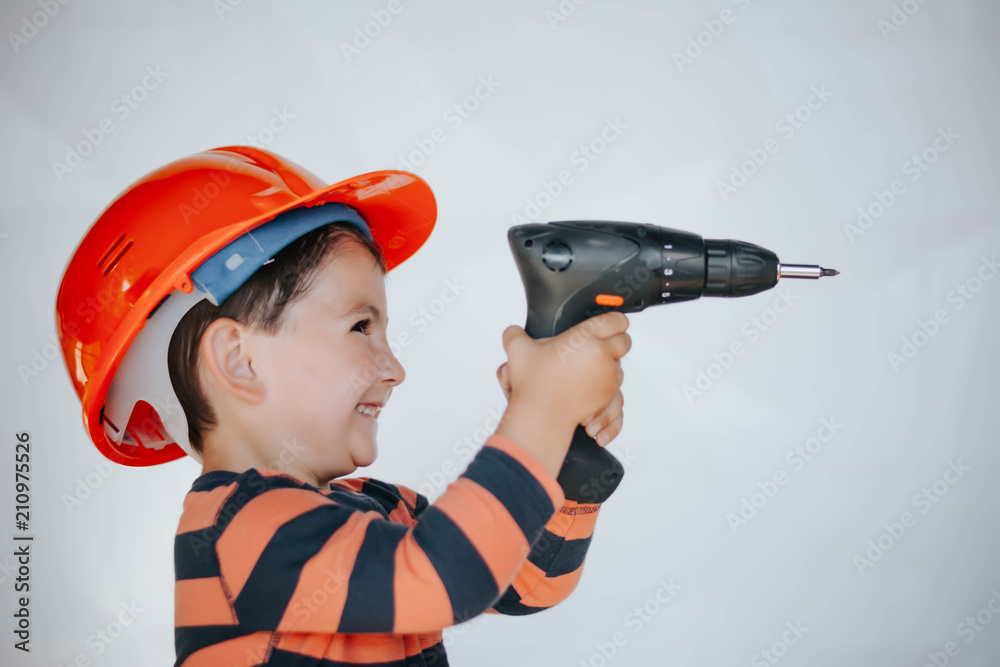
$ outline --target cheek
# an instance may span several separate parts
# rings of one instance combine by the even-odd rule
[[[323,396],[330,394],[330,387],[338,384],[335,375],[337,368],[336,360],[329,347],[319,346],[315,340],[301,339],[282,348],[279,354],[272,359],[269,370],[282,403],[290,406],[311,407],[319,401],[324,399],[328,403],[329,399]]]
[[[353,409],[362,396],[367,393],[378,378],[378,369],[366,339],[356,334],[341,337],[333,341],[328,333],[297,337],[295,341],[283,346],[279,354],[274,357],[271,372],[277,381],[279,400],[286,409],[302,415],[315,414],[338,415],[342,418],[345,410]]]
[[[361,396],[367,392],[377,377],[377,370],[364,341],[353,341],[349,337],[340,344],[332,347],[328,342],[325,347],[313,347],[311,354],[300,354],[296,365],[301,383],[322,395],[327,405],[332,401],[343,404],[347,407],[353,408]]]
[[[332,352],[330,361],[332,369],[331,373],[346,385],[347,391],[359,397],[368,390],[378,377],[378,370],[367,343],[363,340],[353,340]]]

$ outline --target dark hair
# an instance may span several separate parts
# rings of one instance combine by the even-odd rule
[[[273,260],[255,271],[248,280],[218,306],[205,299],[194,306],[181,318],[169,341],[167,358],[170,381],[187,419],[189,442],[194,450],[203,453],[203,435],[217,426],[217,418],[202,389],[199,379],[200,342],[207,327],[214,320],[225,317],[272,336],[278,334],[285,322],[284,317],[288,307],[307,293],[327,257],[333,259],[340,255],[346,244],[354,242],[369,250],[384,275],[386,268],[381,249],[373,243],[353,224],[340,222],[324,225],[298,238],[274,255]]]

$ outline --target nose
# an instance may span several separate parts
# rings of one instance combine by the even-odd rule
[[[406,376],[405,370],[402,365],[389,349],[385,349],[379,354],[380,376],[391,388],[402,383]]]

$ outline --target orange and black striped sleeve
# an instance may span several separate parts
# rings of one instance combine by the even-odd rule
[[[580,503],[567,499],[562,507],[546,525],[539,539],[533,544],[527,560],[523,564],[510,585],[486,613],[513,615],[524,615],[536,613],[560,603],[572,593],[581,578],[585,559],[594,531],[599,510],[602,505],[595,503]]]
[[[286,475],[264,476],[254,469],[242,473],[230,484],[204,493],[217,495],[191,501],[213,505],[212,518],[181,525],[175,540],[175,566],[178,590],[175,629],[179,659],[212,644],[263,631],[290,633],[432,633],[482,614],[508,589],[534,545],[566,500],[558,481],[526,450],[511,439],[493,433],[463,473],[433,504],[427,505],[412,526],[389,520],[382,512],[346,506]]]
[[[582,503],[567,499],[559,510],[547,524],[509,586],[486,612],[491,614],[524,615],[536,613],[560,603],[572,593],[580,579],[586,555],[591,542],[601,503]],[[407,502],[402,505],[415,508],[415,516],[419,516],[428,505],[428,498],[402,485],[396,483],[395,488]],[[365,478],[356,478],[359,484],[369,480]],[[405,521],[406,517],[401,515],[400,520]]]

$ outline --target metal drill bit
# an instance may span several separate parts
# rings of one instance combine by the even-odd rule
[[[778,264],[778,278],[800,278],[817,279],[824,276],[834,276],[839,275],[839,271],[814,265],[806,265]]]

